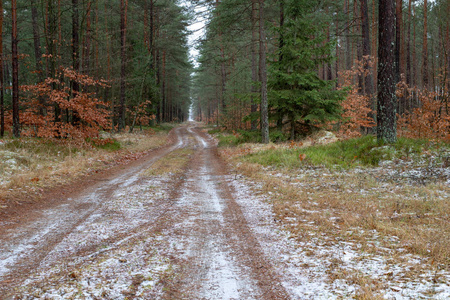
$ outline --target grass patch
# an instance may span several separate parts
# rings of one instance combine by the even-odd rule
[[[219,129],[214,129],[207,132],[211,134],[215,134],[219,141],[219,147],[224,147],[237,146],[241,144],[248,143],[261,143],[262,140],[260,131],[254,131],[238,130],[232,133],[228,132],[223,132]],[[274,142],[283,142],[287,141],[287,136],[283,132],[279,131],[271,131],[269,134],[269,139]]]
[[[448,157],[448,145],[441,143],[436,143],[425,140],[419,140],[400,138],[398,142],[392,145],[384,145],[377,142],[376,137],[370,136],[366,136],[359,138],[346,140],[326,145],[313,146],[302,148],[294,148],[290,149],[282,148],[267,149],[259,152],[248,154],[245,158],[248,162],[260,164],[264,166],[270,166],[296,168],[304,166],[306,164],[331,168],[340,168],[347,169],[362,166],[378,166],[382,160],[403,159],[403,160],[418,159],[423,153],[435,152],[441,162]],[[302,155],[303,159],[298,158]]]
[[[393,145],[378,144],[374,136],[366,136],[361,138],[337,142],[332,144],[303,147],[298,144],[245,145],[220,149],[222,157],[234,164],[236,170],[255,182],[254,193],[268,196],[276,220],[288,231],[289,237],[306,246],[304,256],[317,256],[317,260],[329,259],[321,256],[324,250],[332,249],[331,253],[344,253],[344,245],[356,253],[355,261],[373,257],[386,262],[386,272],[390,277],[378,279],[381,283],[373,282],[370,278],[353,276],[354,272],[349,272],[345,263],[335,259],[335,264],[330,264],[328,275],[331,282],[338,279],[343,279],[360,287],[358,294],[363,299],[381,298],[380,285],[391,284],[400,280],[419,282],[419,274],[434,274],[429,281],[438,284],[445,280],[445,271],[450,263],[450,224],[447,219],[450,214],[450,191],[448,174],[442,177],[436,176],[446,169],[450,153],[449,144],[435,142],[426,140],[400,139]],[[395,269],[407,265],[414,265],[413,269],[400,276],[388,271],[391,266]],[[427,180],[413,181],[405,174],[422,174]],[[422,261],[420,265],[411,262],[411,257],[421,257]],[[347,272],[333,272],[341,268]],[[298,157],[305,154],[303,161]]]
[[[87,139],[87,142],[91,144],[94,148],[101,149],[109,151],[116,151],[122,148],[120,142],[113,138],[96,138],[94,139]]]
[[[188,148],[184,148],[182,149],[176,150],[170,153],[164,157],[155,162],[151,167],[144,172],[144,176],[167,176],[182,173],[189,162],[190,158],[194,151]]]
[[[25,196],[30,199],[37,196],[43,188],[67,182],[91,171],[107,168],[109,164],[122,161],[122,157],[136,157],[149,150],[163,146],[167,142],[168,130],[162,130],[157,133],[151,129],[130,133],[102,133],[101,137],[89,140],[83,143],[66,140],[27,138],[14,139],[5,137],[0,144],[0,208],[11,199],[21,199]]]

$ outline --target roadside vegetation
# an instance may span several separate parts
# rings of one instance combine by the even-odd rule
[[[377,299],[383,296],[378,291],[391,287],[403,289],[402,284],[423,280],[430,283],[428,297],[438,294],[440,285],[448,284],[450,259],[450,144],[426,140],[401,138],[393,145],[378,144],[375,137],[369,136],[337,141],[324,139],[326,132],[298,142],[262,145],[250,143],[229,143],[237,136],[217,133],[222,156],[230,162],[237,174],[243,174],[253,185],[255,194],[267,197],[277,221],[286,231],[289,236],[301,245],[304,257],[323,261],[329,281],[343,280],[359,285],[358,295],[363,299]],[[381,271],[375,276],[370,276],[371,270],[366,270],[361,264],[371,265],[373,261],[383,262]],[[308,269],[313,267],[306,263],[299,267]]]
[[[36,200],[45,189],[60,184],[66,183],[83,175],[98,172],[111,166],[139,158],[146,152],[164,145],[167,141],[169,132],[173,125],[164,124],[160,126],[143,128],[130,133],[101,133],[99,137],[82,140],[74,140],[35,138],[25,138],[15,139],[6,137],[0,141],[0,208],[6,208],[10,202],[27,200],[31,201]]]

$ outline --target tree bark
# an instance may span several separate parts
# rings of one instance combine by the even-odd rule
[[[268,110],[267,82],[266,58],[265,41],[264,14],[264,0],[259,0],[259,31],[260,35],[259,40],[259,69],[261,84],[261,125],[262,143],[269,143],[269,133]]]
[[[423,48],[422,52],[423,58],[422,72],[423,78],[423,88],[428,89],[429,87],[428,65],[428,48],[427,27],[427,0],[424,0],[424,19],[423,40]]]
[[[361,12],[362,34],[363,44],[362,51],[364,63],[364,69],[367,73],[365,80],[365,89],[364,91],[366,95],[373,95],[373,80],[368,59],[370,58],[371,54],[371,48],[370,37],[369,26],[368,11],[367,0],[361,0]]]
[[[92,2],[93,1],[89,0],[87,4],[86,19],[86,32],[84,37],[83,54],[83,74],[84,74],[88,75],[89,73],[90,60],[91,38],[92,33],[91,30],[91,10]]]
[[[396,141],[396,108],[395,85],[395,72],[394,49],[395,36],[394,27],[395,22],[394,9],[394,0],[379,0],[379,35],[378,58],[378,98],[377,121],[377,140],[392,143]]]
[[[3,62],[4,64],[3,57],[3,20],[4,16],[3,5],[3,0],[0,0],[0,137],[4,136],[5,125],[4,118],[4,81]]]
[[[20,137],[20,130],[19,107],[19,97],[18,74],[18,67],[19,69],[18,60],[18,50],[17,27],[17,5],[16,0],[12,0],[11,3],[12,32],[12,41],[11,39],[12,45],[12,94],[13,116],[13,137]]]
[[[349,22],[350,15],[349,17],[350,12],[349,5],[349,0],[344,0],[344,8],[345,22],[344,26],[345,48],[345,58],[346,70],[350,70],[352,66],[352,60],[351,53],[352,55],[351,48],[351,44],[349,30],[350,23]]]
[[[280,65],[283,60],[284,56],[283,54],[284,48],[284,20],[284,0],[280,0],[280,26],[279,47],[279,61]],[[283,128],[283,115],[281,109],[278,108],[277,125],[277,129],[281,131]]]
[[[38,23],[38,19],[37,4],[35,0],[30,0],[31,8],[32,21],[33,31],[33,35],[34,49],[35,59],[36,71],[38,78],[38,82],[41,83],[44,81],[44,76],[42,68],[42,54],[40,41],[40,37]],[[45,99],[40,95],[38,99],[40,104],[39,111],[40,115],[45,115]]]
[[[128,0],[121,0],[120,13],[120,31],[121,61],[120,84],[120,93],[119,116],[119,123],[118,130],[120,131],[125,128],[125,106],[126,88],[125,84],[126,66],[126,18],[127,12]]]
[[[408,21],[407,25],[406,44],[406,81],[409,87],[412,83],[412,76],[411,71],[412,73],[411,62],[411,8],[412,0],[408,0]]]
[[[79,19],[78,4],[78,0],[72,0],[72,65],[75,72],[79,72],[80,65],[79,52]],[[72,80],[72,93],[73,93],[72,97],[74,98],[78,95],[79,91],[79,84],[76,80]],[[72,125],[78,126],[80,122],[80,118],[78,112],[75,110],[73,110],[72,115]]]
[[[395,79],[396,83],[400,81],[401,65],[401,43],[402,11],[402,0],[396,0],[396,11],[395,26],[396,30],[395,39]]]
[[[252,13],[251,17],[252,27],[252,31],[251,54],[251,81],[252,79],[251,88],[251,111],[252,115],[256,113],[257,107],[255,96],[257,92],[257,86],[256,82],[258,81],[258,77],[257,54],[257,17],[258,19],[257,12],[257,0],[252,0]],[[251,124],[251,130],[257,130],[257,121],[252,119]]]
[[[417,63],[416,44],[416,25],[415,20],[416,22],[415,5],[413,8],[413,31],[412,56],[412,84],[414,87],[417,86]]]

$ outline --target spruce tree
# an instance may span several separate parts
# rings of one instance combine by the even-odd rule
[[[343,92],[334,90],[334,81],[320,79],[317,69],[319,65],[330,62],[333,58],[331,54],[334,46],[334,42],[327,42],[322,19],[318,17],[316,9],[318,2],[305,0],[297,1],[291,0],[285,2],[284,24],[279,29],[284,41],[280,46],[277,58],[282,56],[282,60],[272,61],[269,83],[271,106],[275,108],[280,117],[288,117],[291,124],[291,140],[295,137],[296,122],[300,122],[308,132],[317,124],[322,123],[339,118],[341,110],[340,102],[343,98]]]

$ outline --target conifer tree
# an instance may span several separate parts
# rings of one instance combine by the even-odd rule
[[[323,30],[324,25],[315,10],[319,2],[306,0],[296,1],[291,0],[285,2],[285,19],[282,27],[283,43],[279,49],[282,60],[273,61],[271,65],[271,73],[269,82],[271,106],[276,107],[278,112],[288,117],[291,124],[291,139],[295,139],[296,131],[296,123],[299,122],[308,132],[317,124],[336,119],[340,116],[340,102],[343,98],[343,92],[334,90],[334,82],[321,79],[317,73],[317,65],[330,62],[332,58],[331,52],[334,47],[333,42],[326,42],[326,37]]]

